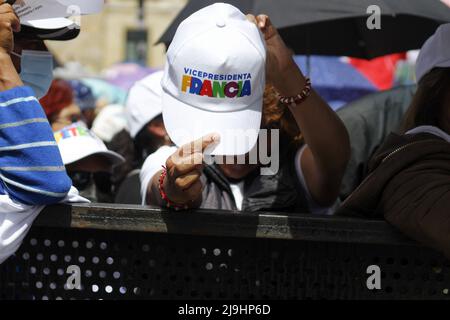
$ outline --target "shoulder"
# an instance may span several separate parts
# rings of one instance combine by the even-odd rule
[[[375,209],[382,210],[381,214],[386,214],[390,212],[400,204],[407,203],[417,203],[418,199],[432,198],[448,190],[448,183],[450,176],[450,143],[440,135],[420,128],[403,135],[391,134],[371,160],[369,166],[369,174],[359,186],[344,203],[341,212],[357,212],[367,216],[379,215]]]
[[[379,148],[370,161],[369,164],[370,171],[372,171],[383,163],[388,162],[388,160],[395,160],[397,165],[419,160],[424,157],[429,157],[433,155],[446,154],[450,154],[450,136],[439,128],[428,126],[424,126],[422,127],[418,127],[402,135],[392,133],[388,136],[383,144]]]
[[[17,87],[4,91],[0,92],[0,99],[2,102],[19,98],[24,98],[28,97],[33,101],[37,101],[37,99],[33,91],[30,87],[26,86],[19,86],[21,87]]]

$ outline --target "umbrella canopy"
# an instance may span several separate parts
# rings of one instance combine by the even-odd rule
[[[113,85],[114,85],[127,91],[138,81],[153,73],[159,69],[157,69],[146,67],[133,63],[120,63],[115,65],[104,71],[104,79]]]
[[[378,91],[378,88],[367,78],[362,74],[347,61],[343,58],[337,57],[312,56],[308,57],[304,56],[294,56],[296,62],[302,70],[309,70],[309,76],[313,81],[315,90],[329,103],[331,107],[335,110],[350,102],[358,99],[370,93]]]
[[[227,2],[239,8],[242,12],[257,14],[264,13],[269,15],[276,26],[280,29],[280,33],[287,44],[298,54],[309,54],[344,56],[349,56],[369,59],[388,54],[420,48],[429,36],[430,37],[441,23],[450,22],[450,8],[439,0],[296,0],[229,0]],[[209,0],[190,0],[158,42],[169,45],[180,22],[196,11],[217,1]],[[367,26],[368,15],[367,10],[370,5],[377,5],[381,10],[381,30],[370,30]]]

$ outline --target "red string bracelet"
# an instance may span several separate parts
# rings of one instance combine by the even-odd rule
[[[280,99],[279,99],[281,103],[287,106],[294,107],[302,103],[311,95],[312,89],[311,80],[308,78],[306,78],[306,82],[305,86],[301,92],[301,93],[297,95],[292,97],[288,97],[280,96]]]
[[[180,205],[173,202],[169,199],[164,189],[164,180],[167,175],[167,168],[164,166],[162,166],[163,170],[159,178],[159,189],[160,195],[163,201],[167,202],[166,203],[167,208],[172,208],[176,210],[183,210],[188,209],[188,205]]]

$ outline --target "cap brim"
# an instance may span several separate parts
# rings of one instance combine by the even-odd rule
[[[126,161],[124,157],[117,153],[112,151],[105,151],[101,152],[95,153],[96,155],[100,155],[104,156],[110,160],[113,166],[121,164],[125,162]]]
[[[66,28],[75,24],[72,20],[65,18],[48,18],[50,19],[29,20],[21,23],[23,25],[39,29],[52,30]]]
[[[123,163],[127,160],[119,154],[115,152],[111,151],[107,150],[109,151],[105,151],[97,152],[86,155],[81,156],[81,157],[71,161],[72,162],[65,163],[65,165],[67,165],[75,163],[83,159],[94,156],[103,156],[108,159],[111,163],[112,166],[118,165]]]
[[[164,123],[167,131],[173,142],[178,146],[191,142],[211,133],[216,133],[220,135],[220,143],[209,148],[204,153],[211,155],[221,155],[225,156],[244,155],[254,148],[257,142],[261,125],[262,109],[262,98],[257,101],[252,105],[245,109],[233,112],[211,112],[193,107],[178,100],[165,92],[163,92],[162,98]]]
[[[67,20],[66,23],[61,24],[57,24],[57,26],[66,25],[62,27],[46,28],[42,28],[34,27],[27,25],[22,25],[20,32],[16,34],[16,37],[25,39],[34,40],[50,40],[65,41],[75,39],[79,35],[80,31],[80,26],[79,26],[68,19],[62,19]],[[47,27],[50,25],[44,25]],[[53,20],[52,18],[48,20]]]

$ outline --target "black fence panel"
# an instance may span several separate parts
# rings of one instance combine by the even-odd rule
[[[387,230],[383,242],[351,241],[323,241],[319,235],[321,231],[326,232],[312,216],[310,222],[318,231],[317,241],[310,239],[305,240],[291,239],[294,230],[286,230],[284,240],[280,233],[278,238],[255,236],[237,236],[238,230],[233,230],[233,236],[220,234],[215,236],[196,230],[190,234],[188,230],[184,232],[145,232],[121,230],[103,230],[95,228],[81,228],[82,223],[88,224],[87,216],[97,209],[108,215],[118,214],[120,209],[81,207],[71,212],[72,219],[61,218],[66,224],[70,219],[72,228],[61,226],[37,226],[33,228],[19,251],[0,267],[0,299],[7,299],[243,299],[448,299],[450,295],[450,262],[440,255],[428,249],[399,241],[388,242]],[[377,265],[381,270],[381,290],[368,290],[366,283],[368,278],[367,267]],[[69,289],[67,282],[71,274],[66,271],[72,265],[79,266],[81,273],[81,290]],[[329,227],[333,222],[342,228],[339,233],[335,227],[332,233],[345,238],[345,233],[350,231],[349,224],[343,229],[342,220],[332,219],[323,224]],[[150,219],[154,219],[157,211],[146,211]],[[194,218],[197,213],[185,214],[185,219]],[[355,230],[362,227],[360,223],[346,221],[354,224]],[[373,222],[373,230],[379,230],[380,224]],[[286,221],[285,216],[271,218]],[[244,215],[243,222],[242,228],[246,231]],[[137,209],[129,209],[137,216]],[[124,218],[123,207],[119,213]]]

